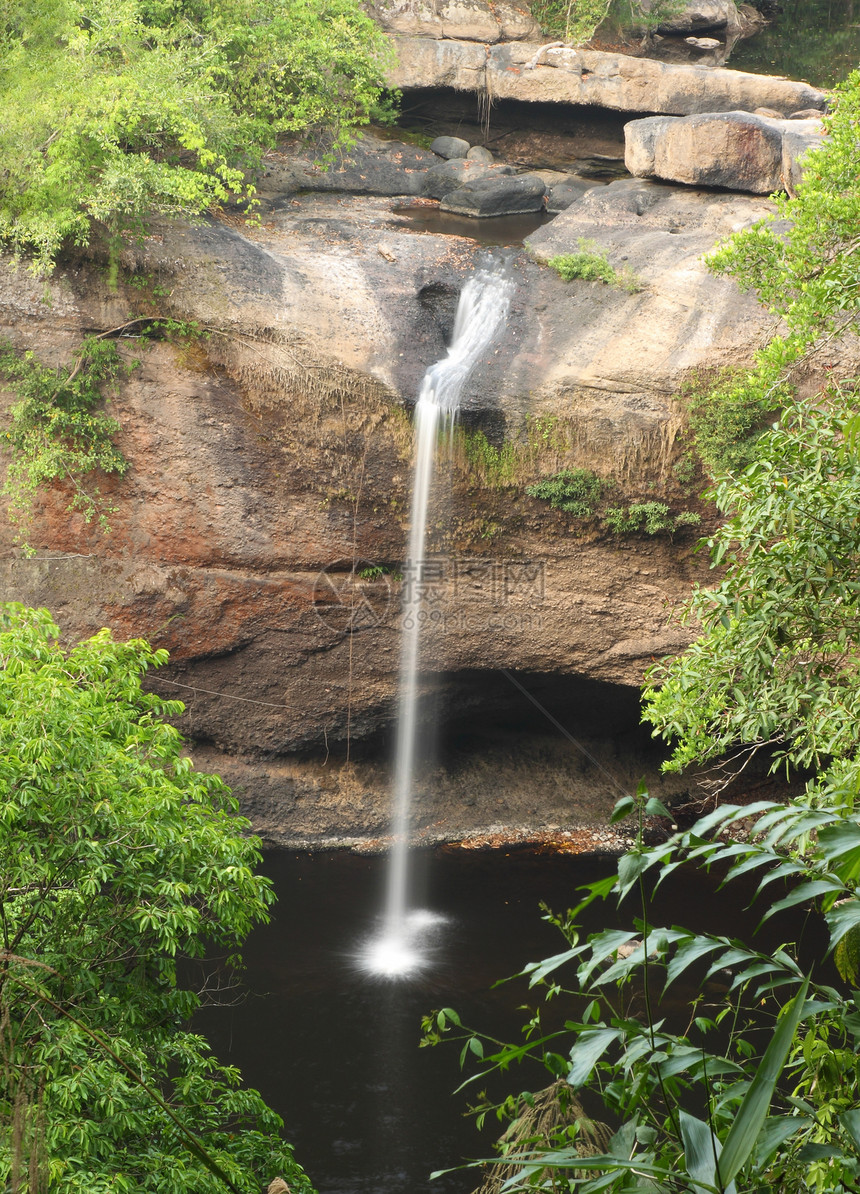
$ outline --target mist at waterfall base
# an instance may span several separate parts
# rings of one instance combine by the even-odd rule
[[[401,610],[401,641],[398,706],[393,785],[392,844],[389,857],[387,891],[380,925],[357,952],[358,965],[369,973],[394,980],[412,975],[431,961],[433,940],[445,922],[440,915],[412,906],[409,867],[409,841],[412,797],[418,740],[418,704],[424,600],[421,573],[426,556],[428,512],[431,505],[437,451],[441,443],[450,442],[450,434],[468,379],[492,344],[506,319],[514,288],[505,259],[483,265],[468,281],[460,294],[450,346],[447,355],[427,369],[421,385],[414,415],[415,440],[409,534]]]

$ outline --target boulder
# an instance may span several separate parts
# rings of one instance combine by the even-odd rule
[[[388,73],[388,83],[403,90],[449,88],[502,99],[593,106],[626,112],[676,115],[735,111],[752,112],[759,107],[769,107],[785,115],[808,108],[824,112],[827,101],[824,93],[802,82],[695,64],[679,65],[626,55],[562,47],[542,47],[537,53],[533,44],[514,42],[486,47],[463,41],[394,37],[398,60]]]
[[[371,14],[387,32],[400,35],[459,40],[488,44],[504,41],[527,41],[540,39],[541,33],[539,25],[527,8],[506,0],[406,0],[375,0],[370,9]]]
[[[679,118],[668,116],[655,116],[629,122],[625,127],[625,164],[628,171],[635,177],[650,177],[654,175],[654,166],[657,141]]]
[[[449,193],[468,183],[492,174],[501,173],[510,173],[511,167],[491,167],[478,162],[458,158],[444,162],[432,167],[423,174],[421,181],[421,194],[430,198],[441,199]]]
[[[796,183],[798,176],[797,158],[821,140],[820,121],[790,123],[743,112],[701,114],[680,118],[657,117],[629,122],[625,127],[626,165],[635,177],[651,177],[698,186],[718,187],[758,194],[768,194]]]
[[[782,175],[785,188],[790,195],[794,194],[803,174],[803,158],[808,151],[817,147],[823,142],[825,135],[819,119],[793,122],[783,129],[783,142]]]
[[[738,15],[741,25],[741,37],[752,36],[768,24],[768,19],[756,8],[750,4],[743,3],[738,6]]]
[[[677,34],[710,30],[720,30],[725,29],[731,32],[742,27],[735,0],[686,0],[679,10],[659,22],[658,32],[666,34]],[[654,6],[647,0],[643,0],[641,7],[647,11]]]
[[[555,214],[565,210],[580,199],[591,189],[597,186],[606,185],[594,179],[588,179],[571,173],[550,187],[546,202],[546,207],[548,212]]]
[[[432,142],[430,148],[433,153],[448,160],[466,158],[470,149],[470,143],[462,138],[451,136],[439,136]]]
[[[466,155],[466,158],[471,161],[476,161],[485,164],[493,164],[495,160],[493,153],[488,149],[482,146],[472,146]]]
[[[356,141],[345,158],[327,169],[307,157],[273,152],[266,156],[264,173],[257,187],[260,197],[270,197],[276,204],[283,204],[288,196],[298,191],[331,191],[362,195],[413,196],[420,194],[421,181],[426,170],[439,163],[439,158],[432,152],[365,132]]]
[[[544,181],[536,175],[527,174],[518,176],[486,177],[472,181],[446,195],[439,206],[441,210],[463,215],[478,217],[494,217],[535,212],[543,209],[546,187]]]

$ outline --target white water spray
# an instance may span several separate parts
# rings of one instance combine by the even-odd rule
[[[446,356],[426,370],[415,409],[415,452],[409,542],[405,571],[398,716],[394,771],[393,842],[389,860],[386,901],[382,932],[362,950],[361,965],[366,971],[389,977],[404,977],[417,971],[424,963],[428,930],[440,923],[437,916],[409,908],[409,828],[417,737],[418,676],[420,672],[423,587],[420,583],[426,548],[427,515],[433,483],[436,449],[440,430],[451,430],[467,379],[505,321],[515,286],[504,268],[480,269],[462,290],[456,314],[452,341]]]

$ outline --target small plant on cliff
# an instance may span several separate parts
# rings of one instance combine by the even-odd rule
[[[9,518],[21,527],[26,552],[26,532],[36,492],[55,483],[63,483],[72,490],[66,509],[80,512],[88,523],[95,518],[104,532],[109,530],[107,519],[113,510],[90,480],[93,473],[123,474],[129,465],[110,438],[120,429],[116,420],[96,409],[105,401],[105,390],[114,385],[129,368],[121,360],[115,342],[93,337],[84,339],[71,369],[54,370],[39,362],[30,351],[20,356],[9,343],[0,343],[0,376],[20,398],[11,410],[11,422],[2,441],[11,455],[3,492],[9,499]]]
[[[472,431],[461,429],[458,436],[463,451],[470,476],[476,476],[487,486],[493,488],[503,488],[514,483],[517,470],[517,447],[510,441],[506,440],[498,447],[489,441],[486,435],[480,430]]]
[[[548,260],[547,264],[557,272],[563,280],[599,281],[634,293],[642,289],[642,281],[626,266],[620,271],[615,269],[609,261],[606,251],[600,248],[594,241],[580,238],[578,242],[578,252],[556,256]]]
[[[699,513],[691,511],[682,511],[676,515],[672,514],[668,506],[663,503],[652,501],[643,503],[634,503],[627,507],[611,507],[606,510],[604,516],[604,525],[612,532],[619,535],[642,533],[653,535],[664,533],[674,534],[680,526],[697,526],[701,522]]]
[[[551,506],[581,518],[587,518],[593,515],[601,496],[604,484],[595,473],[584,469],[564,470],[545,480],[528,487],[526,491],[528,495],[548,502]]]

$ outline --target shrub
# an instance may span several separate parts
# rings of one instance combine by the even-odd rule
[[[697,452],[710,476],[741,471],[752,462],[756,443],[778,410],[791,399],[790,387],[781,380],[778,370],[768,377],[769,384],[762,384],[763,364],[758,372],[729,370],[708,388],[695,382],[687,397],[689,408],[689,427]]]
[[[694,526],[700,524],[700,515],[692,511],[682,511],[676,516],[671,514],[669,507],[662,503],[652,501],[644,503],[634,503],[627,507],[612,507],[607,509],[604,516],[604,525],[613,533],[621,535],[643,532],[649,535],[664,533],[672,534],[682,525]]]
[[[592,472],[584,469],[564,470],[545,480],[528,487],[526,491],[528,495],[549,502],[552,507],[582,518],[590,517],[594,512],[602,494],[603,482]]]
[[[580,238],[578,242],[578,252],[556,256],[548,260],[547,264],[556,271],[563,280],[601,281],[606,284],[624,289],[632,293],[642,289],[641,280],[627,267],[620,271],[616,270],[609,261],[606,251],[601,249],[594,241]]]

